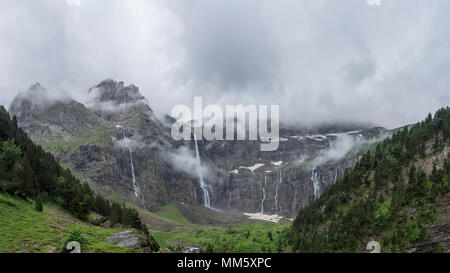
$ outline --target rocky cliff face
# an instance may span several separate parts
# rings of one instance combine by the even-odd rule
[[[32,138],[53,154],[59,160],[91,185],[95,192],[110,198],[125,200],[153,211],[171,202],[181,202],[191,204],[203,204],[204,193],[199,184],[199,171],[204,174],[204,179],[211,201],[211,207],[225,210],[230,209],[248,212],[262,212],[268,214],[294,215],[300,207],[305,206],[312,197],[320,195],[328,185],[340,178],[346,168],[351,168],[358,158],[358,151],[370,147],[384,130],[380,128],[369,129],[359,126],[326,126],[314,129],[295,129],[287,127],[281,129],[280,148],[275,152],[261,152],[259,141],[210,141],[201,140],[197,141],[201,166],[197,162],[194,141],[173,141],[170,131],[171,118],[157,119],[147,101],[135,86],[126,86],[121,82],[106,80],[89,90],[90,104],[83,105],[67,96],[55,96],[38,84],[17,96],[10,107],[10,112],[16,116],[20,126],[27,131]]]
[[[180,202],[197,203],[197,181],[185,174],[176,171],[162,157],[160,151],[154,148],[155,143],[165,143],[170,141],[170,132],[153,114],[136,87],[125,87],[122,83],[106,80],[90,90],[88,95],[94,94],[92,105],[86,106],[67,97],[55,99],[52,93],[37,84],[15,98],[10,107],[10,113],[16,115],[19,125],[29,133],[33,140],[40,144],[77,175],[90,184],[96,193],[111,198],[129,201],[150,210],[157,210],[161,206],[171,202]],[[133,179],[139,185],[140,194],[136,196]],[[131,165],[133,159],[133,171]]]
[[[376,128],[357,130],[344,128],[328,131],[321,129],[323,133],[319,134],[319,131],[303,132],[303,137],[298,131],[288,130],[283,130],[280,139],[279,149],[274,152],[260,152],[260,144],[256,141],[226,141],[214,142],[202,141],[200,145],[200,152],[201,156],[213,162],[217,166],[226,171],[226,177],[221,179],[222,183],[216,184],[212,181],[207,182],[213,186],[211,192],[213,207],[235,209],[246,212],[272,214],[293,215],[302,207],[308,204],[309,200],[322,194],[328,185],[335,183],[344,173],[345,169],[353,167],[359,158],[358,153],[362,150],[369,148],[378,140],[382,139],[383,128]]]

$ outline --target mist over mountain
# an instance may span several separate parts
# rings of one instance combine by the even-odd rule
[[[107,198],[112,196],[152,211],[158,211],[161,207],[174,202],[201,204],[205,202],[214,209],[229,210],[251,213],[270,213],[289,216],[308,203],[311,196],[318,195],[329,185],[334,183],[342,174],[345,169],[353,166],[358,159],[358,151],[369,148],[389,134],[381,127],[369,127],[365,124],[337,124],[318,127],[303,127],[281,126],[278,151],[262,152],[260,148],[261,140],[228,141],[224,140],[207,141],[203,139],[175,141],[171,135],[171,127],[167,117],[162,119],[155,115],[151,107],[153,100],[145,98],[138,87],[109,79],[101,82],[86,91],[83,104],[67,96],[58,97],[37,83],[15,97],[10,107],[11,114],[15,115],[19,124],[31,137],[59,160],[82,176],[91,186],[95,193]],[[311,171],[315,178],[311,180]],[[33,99],[37,94],[40,99]]]

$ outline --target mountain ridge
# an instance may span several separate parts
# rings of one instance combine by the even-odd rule
[[[110,79],[104,81],[89,89],[91,103],[84,105],[73,100],[65,101],[54,101],[54,105],[47,108],[31,111],[32,105],[20,103],[20,97],[16,98],[10,108],[11,112],[16,115],[20,126],[30,133],[31,137],[54,154],[56,158],[72,169],[91,185],[95,192],[107,196],[113,196],[139,205],[140,201],[133,197],[131,178],[129,148],[131,148],[136,176],[146,201],[145,206],[155,211],[171,202],[203,203],[203,193],[199,185],[196,169],[195,146],[193,141],[175,141],[171,138],[170,129],[166,123],[172,119],[168,116],[162,121],[155,116],[148,102],[134,85],[125,86],[124,82],[118,82]],[[201,165],[210,192],[213,207],[224,209],[235,209],[245,212],[260,212],[264,185],[268,184],[265,212],[292,215],[301,207],[306,205],[315,191],[311,175],[313,160],[332,148],[332,144],[340,138],[348,138],[347,141],[369,146],[370,139],[375,139],[384,132],[383,128],[326,126],[322,128],[310,129],[283,128],[280,132],[280,148],[277,152],[267,153],[260,152],[258,141],[197,141]],[[336,160],[319,163],[316,169],[319,189],[320,192],[342,174],[346,168],[351,168],[357,160],[357,149],[348,155],[349,149]],[[255,171],[245,172],[248,167],[264,164],[263,168]],[[282,162],[276,166],[270,162]],[[124,142],[124,135],[128,140]]]

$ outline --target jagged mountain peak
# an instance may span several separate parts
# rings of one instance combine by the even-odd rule
[[[19,92],[10,104],[9,111],[17,116],[18,119],[23,121],[28,119],[29,117],[50,107],[56,104],[63,103],[63,104],[72,102],[74,101],[71,96],[64,91],[58,90],[59,91],[47,89],[38,82],[30,86],[27,90]]]
[[[42,91],[47,90],[39,83],[41,82],[36,82],[36,83],[30,86],[28,90],[31,91]]]
[[[126,103],[133,103],[144,100],[145,98],[140,92],[138,87],[132,84],[127,86],[126,87],[123,81],[118,82],[112,79],[107,79],[87,91],[91,94],[95,95],[95,100],[98,102],[111,102],[118,105]]]
[[[27,90],[19,92],[17,96],[13,100],[12,104],[23,101],[29,101],[34,104],[51,104],[55,102],[68,101],[72,101],[73,99],[69,94],[62,90],[52,90],[46,88],[38,82],[30,86]]]

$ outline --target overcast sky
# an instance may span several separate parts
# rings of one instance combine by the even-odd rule
[[[366,121],[388,127],[393,127],[421,120],[426,114],[450,103],[450,0],[381,0],[381,6],[371,6],[364,0],[298,0],[294,1],[232,0],[147,1],[141,0],[79,0],[81,5],[69,5],[67,0],[0,0],[0,103],[7,105],[16,94],[38,81],[47,88],[67,91],[79,99],[88,88],[107,78],[113,78],[137,85],[155,110],[169,112],[174,105],[181,103],[192,104],[194,95],[202,95],[206,103],[280,104],[280,113],[283,120],[305,124],[340,121]]]

